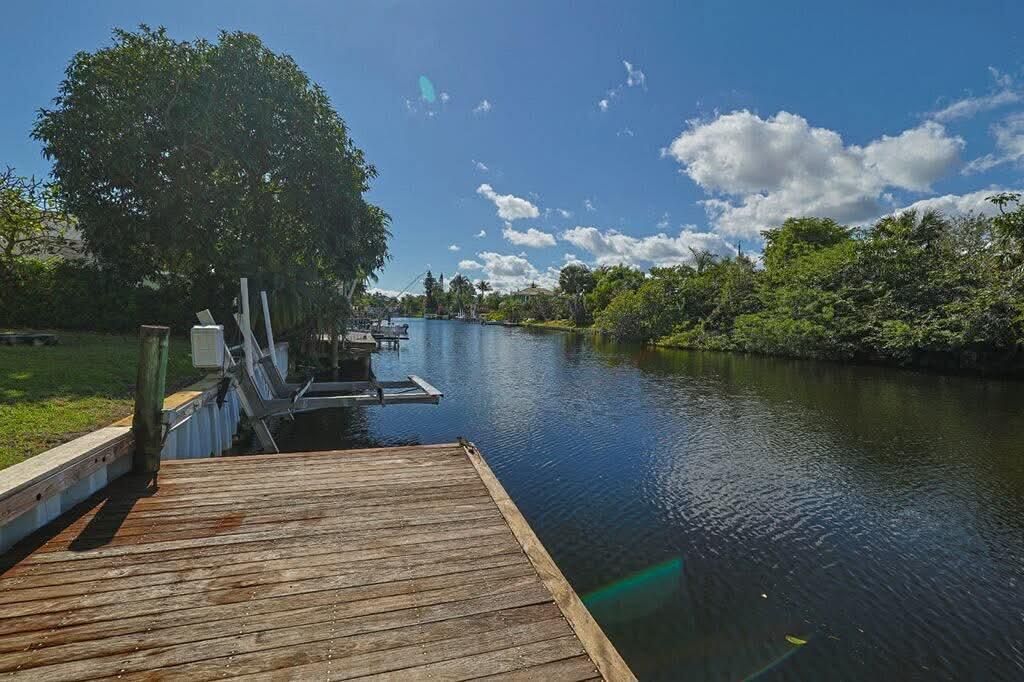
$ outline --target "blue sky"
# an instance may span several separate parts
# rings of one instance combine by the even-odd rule
[[[547,284],[568,258],[592,264],[623,262],[643,267],[682,262],[692,246],[727,253],[738,243],[749,253],[760,250],[759,231],[793,214],[827,215],[854,224],[915,203],[955,211],[982,207],[986,190],[1021,188],[1024,142],[1024,2],[680,3],[306,2],[118,2],[18,3],[5,7],[0,33],[0,161],[26,174],[45,174],[50,169],[29,134],[37,110],[50,102],[72,54],[108,44],[113,26],[165,25],[175,38],[214,37],[219,29],[254,31],[275,51],[288,53],[328,94],[380,175],[370,196],[393,216],[392,259],[380,277],[379,288],[397,291],[427,267],[450,276],[456,271],[512,289],[534,280]],[[434,88],[434,102],[422,98],[420,82],[425,75]]]

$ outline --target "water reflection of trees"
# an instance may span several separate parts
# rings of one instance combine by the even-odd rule
[[[875,482],[882,486],[913,485],[918,481],[886,479],[894,473],[910,477],[930,467],[964,474],[988,494],[995,495],[1018,510],[1024,499],[1024,459],[1020,456],[1019,435],[1024,432],[1024,412],[1019,407],[1020,382],[940,375],[888,368],[737,354],[650,348],[628,357],[644,374],[681,377],[680,381],[698,379],[718,395],[733,399],[752,398],[769,408],[769,414],[784,415],[788,422],[765,425],[768,430],[775,428],[797,429],[809,435],[825,433],[841,444],[842,466],[856,468],[861,475],[886,478]],[[1002,518],[1011,511],[1003,508]]]

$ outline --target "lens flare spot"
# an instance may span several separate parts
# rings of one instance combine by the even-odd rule
[[[435,89],[433,84],[429,78],[422,74],[419,78],[419,85],[422,99],[429,103],[434,103],[436,99]]]
[[[640,618],[651,613],[664,606],[667,600],[679,592],[683,565],[682,558],[675,558],[624,578],[582,597],[582,601],[596,618],[603,623],[626,622]]]

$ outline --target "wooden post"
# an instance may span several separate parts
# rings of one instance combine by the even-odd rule
[[[156,474],[160,467],[160,452],[162,448],[162,414],[168,357],[169,327],[142,325],[140,329],[140,346],[135,394],[135,402],[132,426],[135,439],[134,471]]]

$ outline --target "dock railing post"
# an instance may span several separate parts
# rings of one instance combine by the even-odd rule
[[[160,455],[162,447],[162,414],[165,389],[169,341],[169,327],[144,325],[140,329],[140,340],[134,411],[132,425],[135,441],[134,471],[156,474],[160,467]]]

